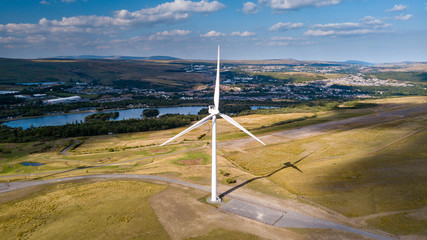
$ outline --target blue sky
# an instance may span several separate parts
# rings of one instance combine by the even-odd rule
[[[188,59],[214,59],[216,55],[216,45],[221,44],[223,59],[275,59],[292,58],[302,60],[324,60],[343,61],[351,59],[372,62],[427,61],[427,0],[255,0],[251,1],[231,0],[192,0],[125,0],[1,0],[0,5],[0,57],[27,58],[52,57],[62,55],[81,55],[85,54],[141,56],[166,55]]]

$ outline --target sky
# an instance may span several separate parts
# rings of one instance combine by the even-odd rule
[[[151,56],[164,55],[187,59],[198,59],[211,60],[216,58],[217,45],[221,45],[221,58],[231,60],[264,59],[283,59],[340,61],[357,60],[375,63],[410,61],[427,61],[427,0],[254,0],[250,1],[232,0],[104,0],[0,0],[0,57],[17,58],[37,58],[61,56],[90,55],[113,56]]]

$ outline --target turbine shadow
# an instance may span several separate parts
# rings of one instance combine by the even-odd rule
[[[314,152],[310,153],[293,163],[289,162],[287,162],[283,163],[283,166],[278,169],[277,169],[272,172],[262,176],[252,178],[224,192],[219,195],[219,198],[223,198],[225,196],[250,183],[256,180],[269,177],[286,168],[292,167],[302,173],[304,172],[296,166],[294,165],[300,162],[312,154]]]

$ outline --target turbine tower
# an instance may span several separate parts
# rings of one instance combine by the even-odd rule
[[[162,146],[175,139],[196,128],[202,125],[212,119],[212,166],[211,189],[211,196],[208,200],[209,202],[216,203],[221,202],[221,199],[217,195],[217,142],[216,137],[217,133],[216,124],[216,120],[218,115],[256,140],[264,145],[266,144],[256,137],[234,120],[230,117],[226,115],[219,112],[220,76],[220,46],[218,46],[217,71],[216,76],[214,96],[214,105],[209,105],[209,111],[210,115],[204,118],[188,128],[162,144],[159,146]]]

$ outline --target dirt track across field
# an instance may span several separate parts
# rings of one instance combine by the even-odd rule
[[[395,109],[391,108],[377,113],[364,116],[350,118],[341,120],[337,120],[324,123],[277,132],[259,137],[265,144],[274,144],[280,142],[284,142],[292,140],[316,136],[339,130],[346,130],[359,127],[364,127],[392,121],[408,117],[427,112],[427,106],[425,105],[420,106],[400,109],[402,108]],[[250,143],[255,140],[249,137],[247,138],[218,143],[224,150],[241,151],[250,147]]]

